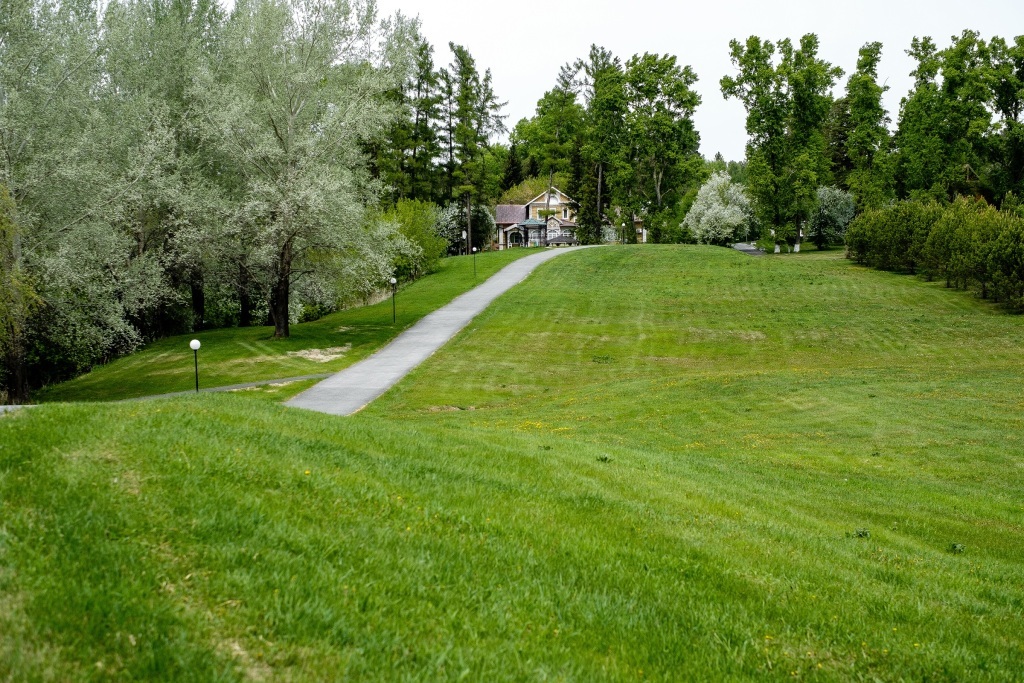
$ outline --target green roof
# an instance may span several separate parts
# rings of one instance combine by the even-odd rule
[[[525,221],[520,222],[518,225],[525,227],[534,227],[545,226],[548,222],[544,219],[540,219],[532,218]]]

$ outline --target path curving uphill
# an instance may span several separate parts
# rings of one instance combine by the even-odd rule
[[[539,265],[561,254],[587,247],[573,247],[547,250],[515,261],[472,290],[461,295],[445,306],[427,315],[373,355],[335,374],[288,401],[284,405],[337,415],[350,415],[360,410],[386,391],[453,337],[496,298],[523,280]]]

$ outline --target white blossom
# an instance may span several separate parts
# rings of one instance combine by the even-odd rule
[[[751,223],[751,203],[742,186],[731,181],[727,173],[717,172],[702,186],[693,205],[684,219],[682,226],[689,229],[694,235],[699,243],[724,245],[739,240],[747,238]]]

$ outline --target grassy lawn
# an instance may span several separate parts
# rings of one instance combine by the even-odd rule
[[[1024,392],[1024,320],[942,286],[853,266],[837,252],[756,258],[717,248],[640,246],[583,250],[555,259],[506,295],[396,388],[351,419],[282,408],[291,387],[126,404],[47,405],[0,418],[0,679],[401,680],[1021,680],[1024,669]]]
[[[215,387],[262,380],[335,372],[371,354],[425,315],[446,304],[513,261],[538,251],[534,249],[513,249],[497,252],[482,252],[477,257],[475,280],[472,259],[468,257],[442,258],[440,271],[405,286],[397,294],[397,323],[392,324],[392,306],[390,298],[375,305],[356,308],[332,314],[314,322],[292,325],[289,339],[274,340],[272,327],[228,328],[178,336],[156,341],[134,354],[98,368],[71,381],[48,387],[34,394],[33,402],[115,400],[188,390],[194,387],[193,355],[187,343],[194,338],[200,340],[200,382],[202,387]],[[314,350],[327,350],[318,358],[308,356]]]

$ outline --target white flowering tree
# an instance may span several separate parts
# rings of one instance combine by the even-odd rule
[[[833,186],[817,188],[817,205],[811,216],[809,224],[809,237],[820,250],[831,244],[838,244],[843,242],[846,228],[855,216],[855,201],[851,193],[842,190]]]
[[[225,30],[224,57],[197,81],[194,94],[202,101],[208,141],[236,168],[241,181],[237,189],[233,224],[239,234],[226,236],[230,241],[246,244],[249,275],[267,294],[276,337],[288,337],[292,287],[299,278],[332,269],[328,261],[354,254],[367,255],[377,236],[371,233],[363,210],[378,191],[367,175],[360,143],[382,131],[396,113],[384,94],[404,79],[411,60],[412,26],[401,20],[378,22],[374,3],[364,0],[238,0]],[[377,278],[370,267],[367,278]]]
[[[462,253],[466,246],[461,233],[467,229],[465,204],[457,202],[452,202],[442,209],[438,217],[437,234],[448,242],[448,254],[454,255]],[[480,204],[474,204],[471,209],[472,231],[472,246],[482,249],[494,238],[496,227],[495,220],[486,207]]]
[[[682,226],[690,230],[700,244],[726,245],[748,237],[751,225],[751,203],[743,187],[731,181],[728,173],[716,172],[700,189],[696,199],[683,221]]]

